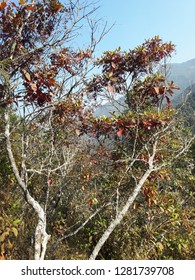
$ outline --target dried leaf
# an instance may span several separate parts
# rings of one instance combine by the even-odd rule
[[[32,90],[35,91],[37,90],[37,88],[36,84],[31,82],[30,84],[29,84]]]
[[[0,236],[0,242],[4,242],[5,238],[9,235],[9,231],[5,231],[7,232],[3,232]]]
[[[26,79],[30,82],[31,80],[30,74],[25,70],[23,70],[24,75]]]
[[[81,131],[78,129],[75,130],[76,134],[76,135],[80,136],[81,135]]]
[[[155,87],[154,88],[154,89],[157,95],[159,94],[159,87],[157,86]]]
[[[12,230],[13,233],[16,238],[18,236],[18,232],[17,228],[13,227]]]
[[[156,245],[162,253],[162,250],[163,252],[164,247],[162,243],[161,242],[157,242]]]
[[[5,256],[4,255],[0,255],[0,260],[6,260]]]
[[[7,245],[10,250],[12,250],[14,246],[14,243],[10,243],[12,242],[8,239],[8,245]]]
[[[1,255],[4,255],[5,251],[5,243],[2,244],[0,250],[1,248]]]

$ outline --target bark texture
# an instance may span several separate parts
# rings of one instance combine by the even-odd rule
[[[34,256],[35,260],[43,260],[45,256],[48,241],[50,237],[47,233],[46,230],[46,214],[44,210],[39,203],[39,202],[34,199],[29,192],[27,186],[24,181],[20,175],[13,153],[12,148],[10,137],[10,111],[8,107],[7,107],[5,111],[5,130],[6,146],[8,155],[13,172],[18,183],[24,194],[24,196],[27,202],[34,210],[37,215],[38,218],[38,222],[36,227],[34,239],[35,243],[35,249]]]

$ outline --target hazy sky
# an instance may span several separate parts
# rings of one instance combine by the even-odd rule
[[[138,45],[143,43],[145,39],[151,38],[156,35],[158,35],[165,41],[172,41],[176,46],[176,53],[170,62],[183,62],[195,58],[195,0],[99,0],[100,9],[97,14],[105,20],[111,25],[115,22],[115,25],[110,32],[104,39],[98,47],[99,54],[100,53],[105,50],[112,50],[119,46],[124,50],[132,49]]]

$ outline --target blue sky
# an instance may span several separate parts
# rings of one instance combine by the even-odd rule
[[[115,25],[109,33],[99,45],[98,48],[98,53],[101,53],[105,50],[112,50],[119,46],[124,50],[132,49],[138,45],[143,43],[145,39],[151,38],[156,35],[158,35],[165,41],[172,41],[176,46],[176,53],[170,62],[183,62],[195,58],[195,0],[99,0],[98,4],[100,8],[97,13],[97,17],[101,17],[111,25],[115,22]]]

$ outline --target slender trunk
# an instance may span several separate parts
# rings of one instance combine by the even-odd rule
[[[38,221],[35,232],[35,250],[34,257],[37,261],[38,260],[44,259],[46,251],[48,241],[50,236],[47,234],[46,229],[46,215],[43,208],[41,206],[31,195],[28,190],[27,186],[25,182],[20,175],[13,153],[10,138],[10,111],[8,105],[5,111],[5,130],[6,146],[11,166],[16,179],[18,183],[24,194],[25,198],[29,205],[31,205],[37,215],[38,219]]]
[[[44,211],[40,211],[38,215],[38,221],[35,232],[35,246],[34,259],[37,260],[44,260],[47,247],[47,244],[50,237],[51,236],[47,234],[46,229],[46,220]],[[41,216],[43,216],[42,218],[41,220]]]
[[[152,172],[152,168],[150,166],[147,171],[144,174],[135,188],[133,192],[129,197],[126,203],[122,209],[118,214],[114,220],[112,221],[107,229],[99,240],[94,249],[93,250],[92,254],[91,254],[89,259],[91,260],[95,260],[100,250],[116,227],[122,220],[129,209],[131,205],[132,205],[140,191],[143,185],[146,181],[148,177],[151,173]]]

